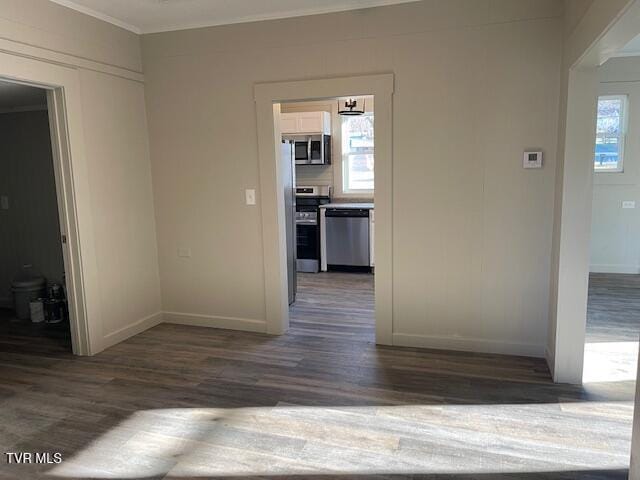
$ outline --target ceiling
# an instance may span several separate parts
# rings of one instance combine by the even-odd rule
[[[265,20],[334,12],[417,1],[418,0],[50,0],[56,3],[109,22],[136,33],[148,33]]]
[[[17,108],[26,107],[46,106],[47,102],[46,97],[46,91],[43,89],[12,83],[0,81],[0,111],[6,111]]]
[[[624,47],[613,56],[640,56],[640,34],[633,39]]]

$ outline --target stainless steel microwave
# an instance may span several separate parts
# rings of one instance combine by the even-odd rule
[[[291,135],[283,136],[283,140],[287,140],[293,142],[293,147],[296,165],[327,165],[331,164],[331,135],[325,134],[316,134],[314,135]]]

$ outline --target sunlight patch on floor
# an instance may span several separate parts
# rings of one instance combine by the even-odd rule
[[[604,382],[614,382],[636,380],[638,358],[639,342],[591,342],[585,344],[584,359],[583,383]]]
[[[185,408],[139,411],[107,432],[75,455],[47,473],[58,477],[125,478],[150,477],[167,474],[168,477],[203,477],[253,475],[278,475],[408,473],[459,473],[546,472],[628,468],[633,403],[626,401],[508,405],[437,405],[342,407],[305,407],[287,406],[228,409],[204,408]]]

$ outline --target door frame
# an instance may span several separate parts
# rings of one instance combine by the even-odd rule
[[[591,215],[593,188],[593,146],[595,142],[595,131],[598,90],[597,68],[638,34],[637,20],[640,16],[640,0],[627,0],[626,6],[607,24],[602,23],[608,18],[606,8],[618,13],[621,7],[613,2],[598,5],[586,12],[584,21],[603,29],[593,44],[583,47],[581,37],[570,38],[565,45],[565,62],[563,69],[564,106],[566,110],[560,124],[565,126],[564,136],[559,139],[554,224],[552,244],[552,267],[550,295],[550,327],[546,357],[555,383],[582,384],[590,259]]]
[[[0,52],[0,80],[42,88],[47,91],[47,98],[54,169],[61,235],[67,239],[62,244],[65,271],[73,353],[77,355],[89,355],[100,349],[95,325],[99,325],[99,310],[97,306],[97,276],[90,208],[90,193],[85,155],[79,72],[74,69],[16,54]]]
[[[375,306],[376,343],[389,345],[393,344],[393,266],[392,193],[393,189],[392,148],[393,139],[392,100],[394,88],[394,75],[390,73],[381,74],[279,82],[259,83],[254,86],[254,98],[256,105],[262,226],[264,280],[265,286],[265,316],[267,334],[283,334],[289,328],[289,311],[287,297],[287,283],[284,198],[280,193],[283,187],[278,164],[281,131],[279,121],[280,103],[354,96],[374,95],[375,187],[374,197],[376,222],[375,235],[376,257]]]

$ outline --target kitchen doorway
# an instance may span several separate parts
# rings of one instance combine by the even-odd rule
[[[374,97],[368,95],[280,103],[281,153],[287,238],[287,277],[291,334],[309,336],[333,336],[371,343],[375,342],[375,314],[374,275],[375,261],[374,222],[375,218],[374,197],[375,164]]]
[[[375,229],[370,229],[373,233],[375,275],[376,279],[373,286],[374,326],[376,344],[393,345],[392,294],[392,204],[392,110],[393,74],[375,75],[259,84],[255,86],[256,109],[257,113],[263,236],[267,333],[282,334],[289,329],[289,291],[286,236],[288,231],[284,189],[288,180],[283,167],[281,110],[283,104],[344,99],[344,103],[354,98],[371,96],[375,100],[373,129],[375,141]],[[322,161],[315,158],[318,144],[311,144],[310,160]],[[328,261],[326,274],[331,272],[333,265]],[[366,268],[371,272],[371,265],[351,265]],[[295,161],[295,145],[292,145],[292,154]],[[351,203],[358,197],[349,197]],[[332,258],[328,252],[327,261]],[[361,226],[361,218],[356,221]]]

